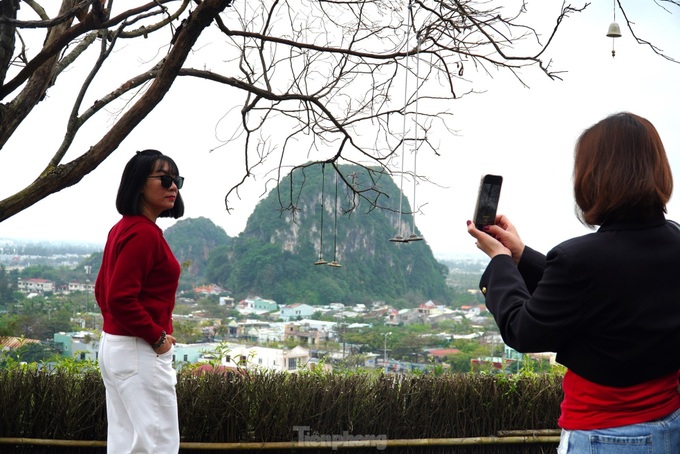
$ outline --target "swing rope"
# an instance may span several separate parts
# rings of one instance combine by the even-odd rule
[[[321,205],[320,224],[320,239],[319,256],[318,260],[313,264],[317,265],[322,265],[328,263],[323,258],[323,234],[324,222],[325,200],[325,163],[322,163],[322,189],[321,200],[320,207]]]
[[[343,266],[337,262],[337,224],[338,202],[338,173],[339,169],[336,169],[335,178],[335,215],[334,238],[334,252],[333,261],[328,264],[329,266],[338,267]]]
[[[418,138],[419,129],[418,126],[419,104],[419,93],[420,81],[419,76],[420,60],[419,56],[421,41],[419,36],[417,36],[416,67],[416,100],[414,118],[414,127],[415,131],[413,153],[414,158],[413,165],[413,205],[411,209],[412,213],[412,226],[411,233],[407,239],[409,241],[418,241],[423,239],[422,236],[418,236],[416,233],[416,214],[418,210],[416,203],[417,177],[417,155],[419,146],[420,146]]]
[[[401,150],[402,154],[400,178],[400,193],[398,217],[398,231],[395,237],[391,238],[390,241],[395,242],[406,242],[423,240],[423,238],[415,233],[416,231],[415,219],[416,215],[416,199],[417,183],[416,179],[417,171],[418,131],[419,97],[419,89],[420,85],[419,78],[420,58],[416,58],[416,80],[414,126],[415,130],[413,153],[414,154],[413,173],[413,206],[411,210],[412,214],[412,227],[411,234],[406,238],[404,234],[404,224],[402,220],[404,192],[403,193],[405,171],[407,122],[408,92],[409,68],[409,61],[408,44],[410,40],[411,30],[411,24],[413,1],[409,0],[407,16],[407,34],[405,43],[407,47],[406,57],[404,89],[404,113],[403,117]],[[420,53],[420,37],[417,36],[418,40],[416,51],[416,56]]]
[[[403,189],[404,183],[406,143],[408,92],[409,68],[408,61],[409,57],[408,48],[411,30],[411,17],[412,1],[409,0],[407,15],[407,33],[405,43],[407,49],[405,58],[406,62],[405,69],[404,94],[404,112],[402,125],[401,158],[400,185],[397,233],[395,237],[391,238],[390,241],[395,242],[404,242],[402,215],[403,211],[403,200],[404,196]]]

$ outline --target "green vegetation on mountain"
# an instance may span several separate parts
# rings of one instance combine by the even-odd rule
[[[188,218],[180,221],[165,230],[164,235],[167,241],[183,268],[182,275],[181,287],[189,287],[193,284],[200,283],[204,275],[210,252],[220,246],[230,245],[231,239],[222,228],[218,227],[208,218],[200,217],[198,218]]]
[[[181,262],[190,261],[189,274],[197,277],[204,271],[193,268],[205,262],[205,280],[232,290],[239,297],[258,295],[285,304],[300,302],[311,304],[327,304],[333,302],[364,303],[383,300],[398,307],[412,306],[429,299],[444,303],[448,302],[449,292],[445,281],[448,268],[436,261],[426,241],[398,243],[388,241],[396,234],[411,235],[412,217],[398,212],[400,191],[389,176],[369,176],[367,170],[357,166],[340,166],[343,176],[353,184],[355,191],[362,191],[367,199],[358,197],[339,182],[337,199],[334,173],[328,168],[322,176],[322,166],[313,166],[288,176],[257,205],[242,233],[230,241],[224,232],[217,237],[212,236],[219,228],[206,219],[189,219],[180,221],[166,231],[166,238]],[[320,257],[329,262],[336,260],[342,267],[314,264]],[[400,207],[405,214],[411,211],[405,197]],[[380,209],[367,201],[379,199]],[[295,209],[281,209],[290,206]]]

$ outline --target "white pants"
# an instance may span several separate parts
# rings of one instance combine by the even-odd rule
[[[107,418],[108,422],[107,452],[118,454],[134,453],[157,454],[178,453],[180,444],[177,402],[175,387],[177,380],[176,372],[172,367],[172,357],[174,348],[162,355],[157,355],[148,343],[140,338],[102,333],[99,351],[99,364],[106,391]]]

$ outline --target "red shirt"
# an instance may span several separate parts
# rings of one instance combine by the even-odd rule
[[[628,387],[619,388],[600,385],[587,380],[568,369],[564,377],[563,384],[564,398],[561,405],[561,415],[558,421],[560,427],[569,430],[590,430],[615,427],[652,421],[665,417],[680,408],[680,395],[678,391],[678,383],[679,373],[675,372],[659,378]]]
[[[180,272],[180,266],[164,238],[161,229],[153,222],[144,216],[125,216],[110,230],[103,254],[102,265],[95,284],[95,295],[104,319],[103,331],[110,334],[133,336],[141,338],[152,344],[159,339],[164,329],[168,335],[172,333],[172,315]]]

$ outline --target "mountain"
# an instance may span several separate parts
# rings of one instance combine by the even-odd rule
[[[445,302],[448,297],[446,282],[447,267],[437,262],[425,240],[402,243],[388,241],[402,230],[404,236],[411,234],[412,216],[405,214],[399,215],[401,191],[389,176],[375,169],[370,170],[357,166],[340,166],[341,177],[337,185],[333,168],[314,165],[288,175],[256,207],[242,233],[230,242],[222,241],[202,249],[203,254],[211,248],[205,272],[208,280],[233,290],[239,296],[257,295],[275,300],[281,304],[300,302],[311,304],[327,304],[333,302],[364,303],[375,301],[388,301],[398,307],[412,306],[429,299]],[[314,265],[320,258],[328,262],[336,261],[342,266]],[[401,202],[403,213],[411,212],[405,196]],[[184,258],[187,251],[174,249],[179,258]],[[167,232],[168,241],[173,246],[172,232]],[[172,227],[184,228],[182,220]],[[353,193],[345,182],[355,187]],[[191,229],[187,227],[187,235],[193,235]]]
[[[202,278],[205,274],[210,252],[219,247],[224,247],[230,245],[231,239],[222,228],[217,226],[208,218],[200,217],[198,218],[189,218],[181,220],[165,230],[164,235],[173,252],[183,267],[183,278],[193,281]]]

